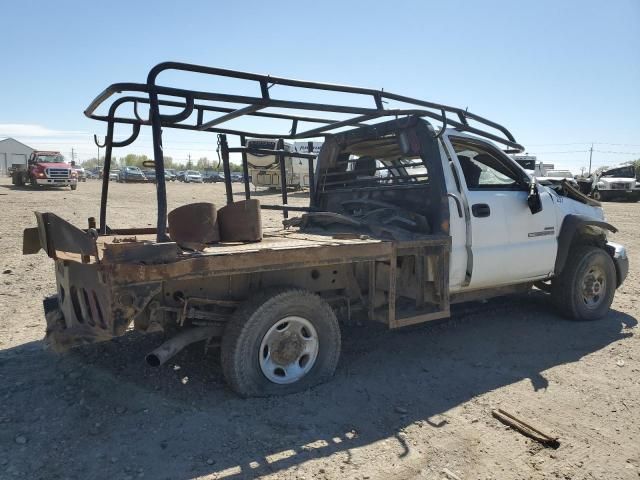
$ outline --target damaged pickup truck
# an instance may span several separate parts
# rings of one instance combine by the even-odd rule
[[[340,356],[341,338],[339,320],[357,316],[395,328],[449,317],[451,304],[526,291],[536,285],[548,292],[562,315],[574,320],[594,320],[607,316],[616,288],[624,281],[629,266],[624,247],[607,241],[607,234],[617,230],[605,221],[601,206],[565,183],[552,189],[538,184],[507,154],[524,150],[505,127],[462,109],[406,97],[385,91],[295,80],[167,61],[150,70],[146,83],[112,84],[91,103],[84,114],[107,124],[105,167],[99,221],[90,218],[86,229],[74,226],[52,213],[36,213],[37,227],[25,230],[24,253],[35,253],[42,248],[55,262],[57,294],[44,300],[48,341],[57,351],[122,335],[132,328],[142,332],[166,332],[167,341],[145,357],[150,365],[160,366],[190,342],[220,343],[222,370],[231,389],[244,396],[284,394],[302,390],[332,377]],[[170,128],[216,133],[225,179],[227,204],[219,208],[210,203],[186,204],[168,213],[161,129]],[[157,228],[120,229],[106,221],[112,150],[135,141],[142,126],[152,127],[157,193]],[[282,203],[262,206],[250,193],[247,159],[248,154],[293,156],[309,164],[310,200],[307,207],[289,205],[284,171],[280,177]],[[255,96],[177,88],[159,83],[157,78],[168,71],[239,80],[261,92]],[[234,198],[229,165],[232,154],[242,158],[244,173],[244,199]],[[325,137],[320,153],[291,153],[284,148],[285,139],[311,141]],[[262,228],[261,210],[282,210],[283,228]],[[246,147],[246,138],[277,138],[275,150]],[[319,97],[338,93],[352,103],[316,103]],[[133,132],[127,139],[114,140],[114,130],[129,125]],[[291,100],[291,92],[311,92],[315,101]],[[288,132],[283,135],[269,128],[287,121]],[[243,121],[252,126],[251,130],[236,126]],[[281,89],[288,94],[281,99],[275,97]]]

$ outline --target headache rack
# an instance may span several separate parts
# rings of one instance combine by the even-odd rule
[[[241,153],[246,197],[250,198],[247,158],[247,153],[270,154],[279,157],[282,200],[283,206],[263,206],[263,208],[282,209],[285,216],[289,210],[309,210],[304,208],[287,206],[287,193],[284,157],[308,159],[310,188],[327,188],[327,184],[315,186],[313,162],[317,155],[310,153],[289,152],[284,149],[284,139],[311,139],[335,134],[347,128],[369,126],[374,120],[407,117],[425,117],[441,122],[440,133],[449,127],[490,139],[507,147],[506,152],[513,153],[525,151],[509,131],[501,125],[460,108],[425,101],[380,90],[290,79],[177,62],[164,62],[150,69],[146,83],[117,83],[110,86],[94,99],[84,112],[87,117],[107,123],[107,132],[103,144],[94,136],[97,146],[106,148],[102,189],[99,232],[107,235],[106,209],[112,148],[128,146],[136,140],[142,125],[149,125],[152,129],[158,205],[156,234],[158,242],[168,241],[167,230],[167,206],[162,139],[162,127],[219,133],[218,144],[224,169],[227,203],[233,202],[228,153]],[[260,93],[258,97],[171,87],[159,84],[157,80],[160,74],[168,71],[201,74],[221,80],[228,79],[243,80],[256,84]],[[332,92],[351,95],[354,101],[349,104],[335,104],[288,100],[275,98],[271,90],[275,85],[302,89],[313,94]],[[244,117],[289,121],[290,128],[288,133],[230,128],[230,122]],[[245,146],[248,137],[255,138],[277,138],[278,142],[275,150],[249,148]],[[114,141],[114,124],[130,124],[133,132],[126,140]],[[241,147],[228,147],[226,135],[235,135],[239,137]],[[140,113],[142,104],[148,107],[148,114],[145,119]],[[98,113],[98,109],[111,100],[106,113]],[[160,109],[178,109],[177,113],[161,113]],[[315,112],[314,116],[300,115],[298,111]],[[322,113],[333,114],[341,118],[325,118]],[[397,104],[397,108],[387,108],[390,102]],[[311,124],[312,128],[300,128],[306,124]],[[118,112],[127,108],[128,115]],[[362,106],[363,98],[370,106]],[[310,141],[309,152],[314,151]]]

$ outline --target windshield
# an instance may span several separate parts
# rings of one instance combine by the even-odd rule
[[[128,171],[137,173],[141,171],[140,170],[138,167],[126,167],[127,172]]]
[[[190,175],[194,176],[198,176],[200,175],[199,172],[195,171],[188,171],[187,174]]]
[[[36,158],[36,162],[41,163],[64,163],[64,158],[62,155],[58,154],[52,154],[50,155],[37,155]]]
[[[635,170],[633,166],[622,167],[608,170],[602,173],[601,177],[616,177],[631,178],[635,178]]]

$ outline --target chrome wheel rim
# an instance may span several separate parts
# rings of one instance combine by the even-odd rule
[[[601,267],[593,265],[595,266],[591,266],[583,278],[582,287],[582,298],[585,305],[591,309],[596,308],[601,304],[604,299],[606,290],[606,279],[604,271]]]
[[[267,379],[276,384],[289,384],[300,380],[311,370],[316,361],[319,347],[319,342],[316,330],[310,322],[304,318],[296,316],[290,316],[277,321],[265,334],[261,343],[259,353],[259,362],[261,370]]]

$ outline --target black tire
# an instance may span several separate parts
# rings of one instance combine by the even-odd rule
[[[597,201],[602,201],[602,195],[598,189],[594,190],[592,194],[592,198]]]
[[[570,253],[563,272],[553,280],[551,293],[554,303],[564,316],[572,320],[585,321],[597,320],[605,316],[609,311],[616,289],[616,272],[612,258],[605,250],[592,246],[578,246]],[[600,286],[596,291],[601,293],[592,297],[594,304],[589,305],[589,300],[585,299],[584,285],[590,275],[593,279],[593,269],[601,272],[596,275],[604,280],[604,286]],[[595,284],[589,288],[594,289]],[[602,285],[598,280],[597,285]],[[593,289],[589,293],[594,293]]]
[[[70,187],[72,191],[77,189],[77,184],[71,184]]]
[[[227,326],[222,339],[221,352],[222,369],[227,382],[234,391],[243,397],[258,396],[285,395],[301,391],[328,380],[332,377],[338,362],[341,348],[341,338],[339,325],[331,306],[319,296],[306,290],[290,288],[276,288],[267,290],[246,301],[235,313]],[[301,317],[312,324],[318,336],[318,349],[315,361],[308,372],[294,383],[283,384],[275,383],[267,378],[260,366],[261,345],[264,337],[276,323],[289,316]]]

